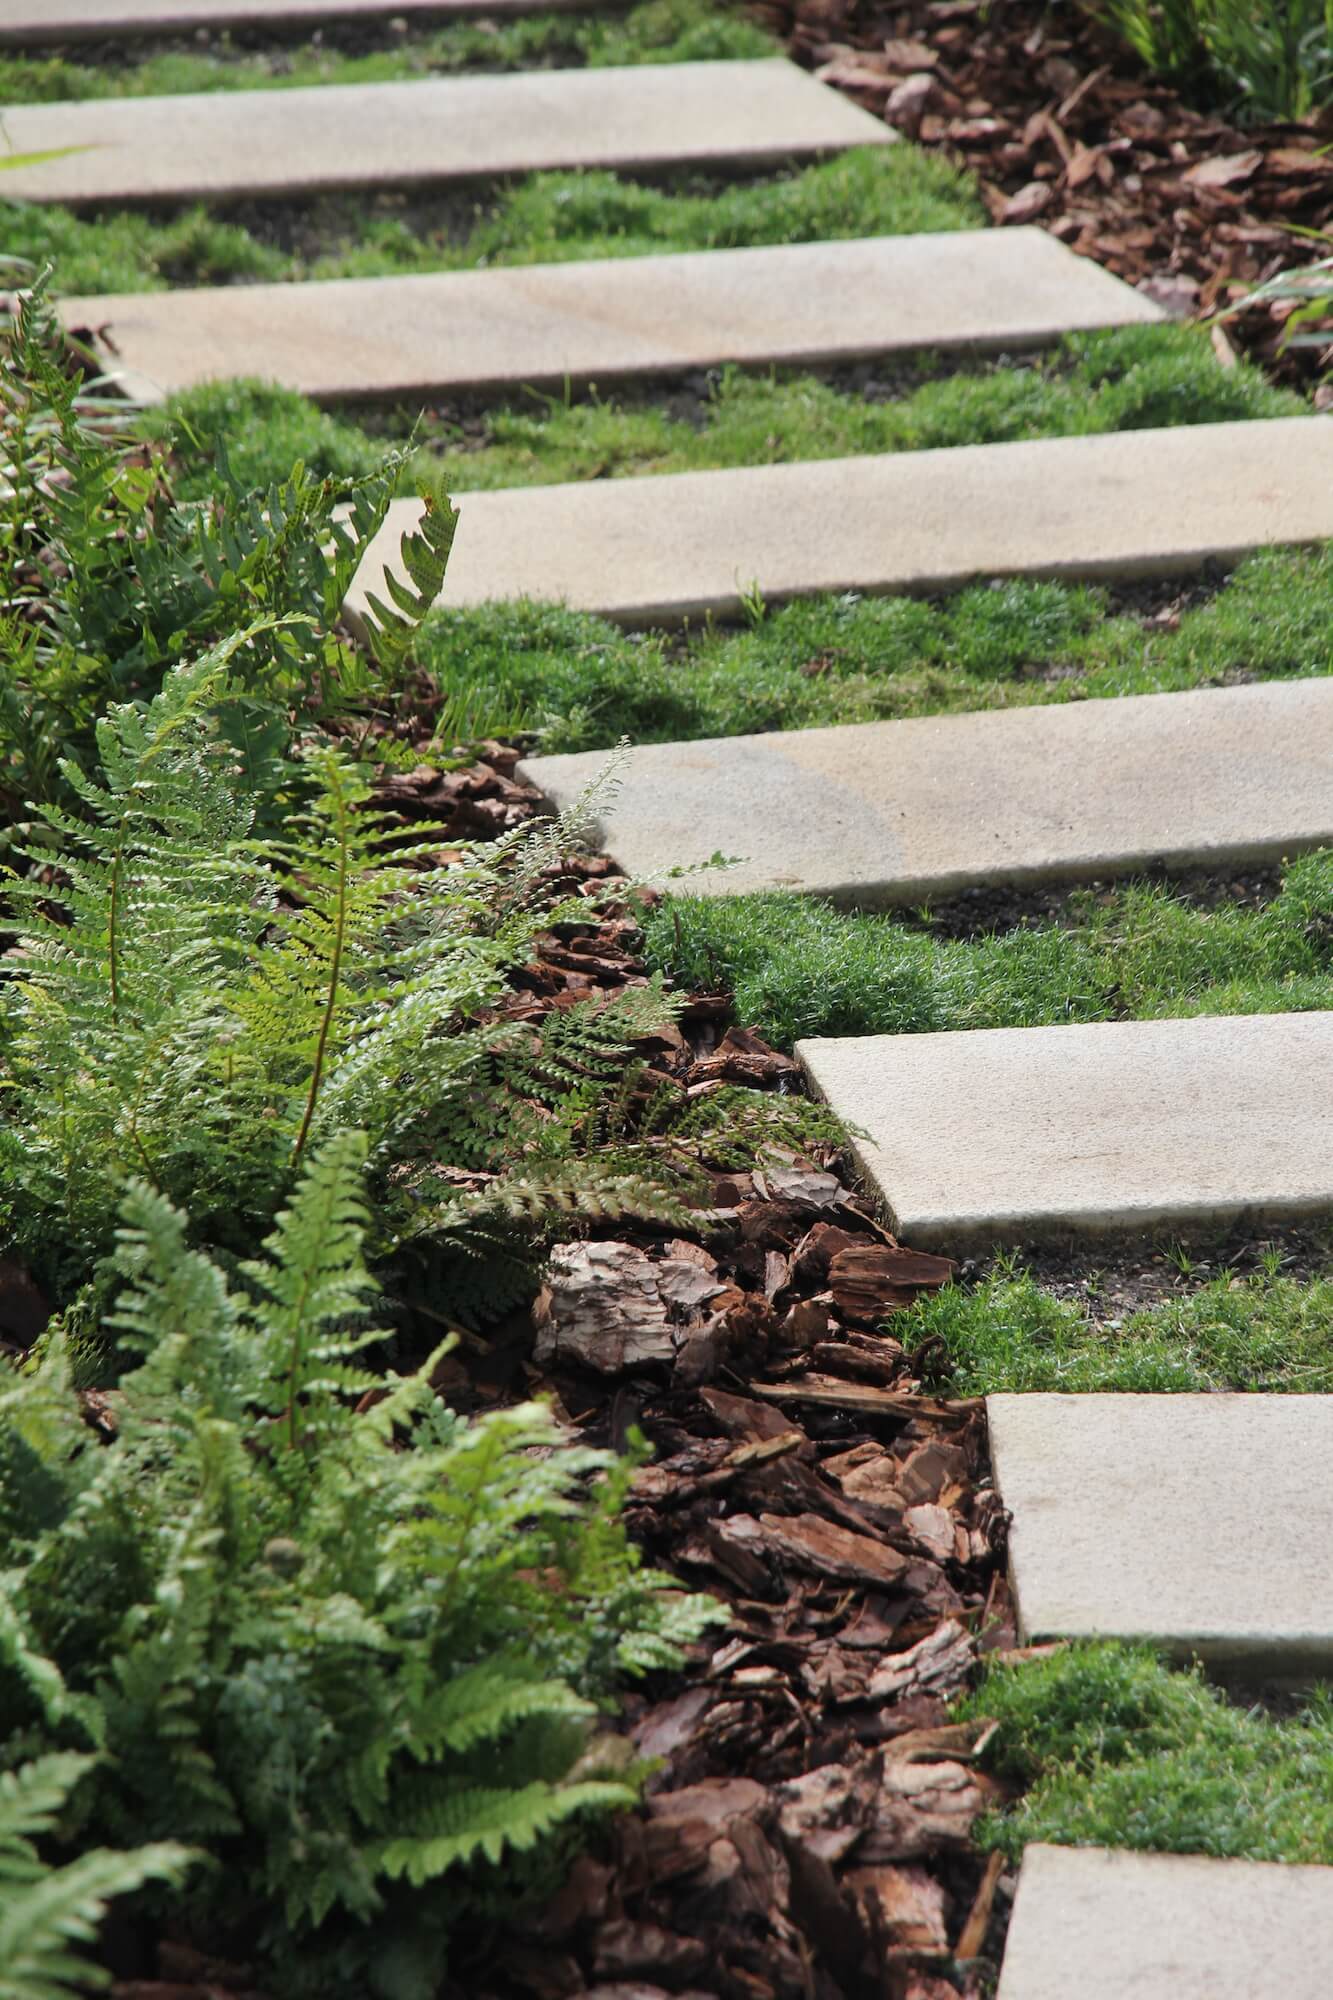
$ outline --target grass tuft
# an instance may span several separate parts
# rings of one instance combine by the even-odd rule
[[[1319,1279],[1306,1285],[1280,1275],[1217,1279],[1188,1295],[1135,1312],[1119,1324],[1098,1323],[1073,1304],[1051,1295],[1026,1274],[1013,1279],[994,1277],[972,1290],[950,1287],[914,1308],[911,1322],[897,1322],[894,1330],[910,1347],[934,1340],[942,1347],[937,1367],[953,1395],[968,1396],[993,1393],[1200,1392],[1223,1390],[1328,1394],[1333,1391],[1333,1280]]]
[[[1301,413],[1301,397],[1269,386],[1255,368],[1219,369],[1206,338],[1190,328],[1131,328],[1063,341],[1043,359],[921,383],[899,399],[873,402],[809,375],[783,380],[727,368],[694,423],[649,400],[564,402],[558,397],[534,396],[530,407],[500,406],[488,418],[487,442],[458,449],[458,425],[437,426],[433,445],[446,483],[454,492],[904,451],[1134,428],[1141,419],[1184,424]],[[378,446],[358,423],[320,412],[304,398],[259,382],[240,380],[184,392],[167,407],[182,427],[180,461],[190,467],[193,436],[216,436],[223,413],[227,442],[265,486],[288,476],[293,436],[317,439],[332,468],[369,469]],[[1005,669],[1005,613],[998,602],[989,623],[999,646],[984,653],[985,671]],[[983,654],[974,645],[968,664],[983,664]],[[1164,400],[1157,393],[1169,381],[1173,394]]]
[[[889,1034],[1188,1015],[1272,1012],[1333,1006],[1333,850],[1293,862],[1277,898],[1260,910],[1197,907],[1161,885],[1134,882],[1101,897],[1085,891],[1070,895],[1068,925],[1053,923],[965,941],[942,940],[894,916],[843,913],[817,901],[779,893],[713,898],[671,898],[647,918],[647,959],[688,990],[731,990],[739,1018],[787,1049],[801,1037]]]
[[[164,221],[135,210],[106,210],[86,219],[58,206],[0,202],[0,231],[7,254],[54,265],[66,295],[135,292],[242,281],[372,276],[852,237],[956,230],[982,226],[986,216],[969,176],[909,146],[853,150],[788,175],[731,184],[701,193],[682,188],[647,186],[603,171],[538,174],[500,188],[459,238],[457,208],[445,202],[438,224],[414,213],[407,219],[397,198],[330,197],[310,206],[308,235],[290,252],[238,223],[223,223],[198,206]]]
[[[643,0],[626,12],[604,16],[547,10],[513,20],[455,21],[424,33],[406,33],[366,53],[352,53],[321,43],[292,44],[262,53],[220,35],[205,50],[166,46],[138,59],[131,48],[114,50],[110,60],[91,65],[61,56],[11,56],[0,60],[0,101],[11,104],[387,82],[473,71],[507,71],[544,66],[628,66],[645,63],[764,58],[782,53],[777,41],[742,11],[717,7],[712,0]]]
[[[996,1718],[1001,1725],[987,1756],[992,1769],[1012,1784],[1031,1788],[1008,1812],[992,1816],[979,1830],[982,1842],[1016,1857],[1028,1840],[1298,1863],[1333,1863],[1333,1694],[1318,1689],[1299,1713],[1283,1719],[1234,1705],[1196,1671],[1172,1670],[1145,1647],[1088,1643],[1022,1665],[994,1665],[958,1713]]]
[[[772,611],[751,630],[703,625],[681,639],[625,631],[603,619],[554,606],[513,603],[434,615],[421,638],[420,658],[444,685],[464,684],[499,716],[524,715],[548,752],[608,748],[625,735],[638,742],[684,740],[1062,700],[1179,690],[1226,681],[1238,670],[1269,677],[1333,672],[1333,553],[1268,551],[1246,560],[1213,599],[1184,613],[1177,629],[1145,629],[1136,617],[1115,614],[1102,589],[1014,579],[966,590],[942,602],[910,598],[815,597]]]

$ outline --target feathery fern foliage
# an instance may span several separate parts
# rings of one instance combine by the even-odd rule
[[[590,1736],[598,1705],[626,1669],[669,1663],[710,1612],[639,1566],[618,1522],[628,1469],[605,1454],[566,1444],[548,1410],[534,1404],[467,1423],[444,1411],[428,1381],[438,1355],[410,1379],[370,1377],[357,1365],[374,1288],[362,1259],[364,1135],[345,1131],[311,1152],[261,1254],[231,1279],[191,1243],[183,1214],[142,1182],[129,1188],[114,1257],[117,1329],[141,1361],[119,1387],[116,1440],[104,1446],[80,1426],[63,1339],[52,1336],[39,1363],[9,1379],[0,1416],[0,1704],[11,1720],[10,1756],[75,1751],[81,1841],[188,1842],[215,1859],[191,1881],[195,1922],[219,1937],[244,1922],[283,1992],[370,1992],[408,2000],[434,1992],[449,1928],[494,1889],[497,1871],[574,1819],[630,1802],[635,1790]],[[160,1868],[178,1851],[149,1848]]]
[[[92,1943],[109,1900],[131,1893],[151,1878],[179,1883],[193,1858],[189,1850],[174,1842],[160,1842],[128,1853],[94,1848],[61,1867],[52,1868],[42,1859],[36,1840],[53,1832],[72,1789],[97,1763],[94,1757],[52,1751],[12,1771],[0,1771],[0,2000],[67,2000],[110,1983],[107,1973],[84,1957],[81,1949]]]
[[[179,503],[171,492],[169,456],[137,443],[128,406],[89,391],[51,305],[44,273],[0,324],[0,819],[15,820],[30,801],[71,803],[64,762],[89,767],[96,719],[111,702],[151,698],[170,664],[206,651],[239,630],[248,634],[234,654],[232,683],[219,722],[254,784],[269,792],[292,775],[285,763],[292,709],[325,716],[359,705],[405,655],[425,600],[398,606],[373,663],[357,653],[337,632],[343,599],[363,555],[383,523],[402,468],[392,455],[375,475],[354,480],[313,479],[300,464],[267,493],[247,493],[221,469],[218,493],[207,503]],[[435,529],[412,538],[408,569],[425,590],[448,555]]]
[[[428,827],[410,845],[371,809],[365,776],[331,747],[308,759],[314,799],[278,839],[257,837],[255,795],[221,723],[252,628],[166,676],[152,703],[115,705],[97,726],[98,775],[63,765],[78,810],[47,807],[42,821],[59,863],[54,880],[35,868],[10,891],[25,928],[0,990],[0,1202],[11,1217],[5,1238],[64,1302],[90,1280],[111,1248],[123,1184],[135,1176],[189,1210],[196,1238],[241,1256],[271,1224],[305,1158],[343,1129],[365,1130],[381,1243],[408,1242],[430,1262],[442,1303],[461,1312],[504,1309],[531,1281],[533,1258],[558,1225],[637,1212],[678,1224],[703,1189],[697,1150],[634,1128],[643,1093],[633,1045],[671,1022],[674,1004],[655,986],[553,1014],[538,1028],[505,1015],[506,970],[528,957],[537,928],[588,912],[583,901],[550,909],[541,880],[570,827],[523,829],[436,866],[440,836]]]

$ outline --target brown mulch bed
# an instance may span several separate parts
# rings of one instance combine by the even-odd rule
[[[982,1405],[925,1394],[912,1353],[878,1328],[953,1272],[948,1260],[899,1246],[848,1182],[832,1147],[713,1177],[710,1205],[686,1237],[630,1228],[557,1246],[536,1305],[454,1356],[444,1393],[463,1411],[535,1392],[548,1395],[583,1441],[623,1447],[637,1426],[654,1451],[635,1479],[629,1524],[651,1562],[722,1598],[730,1613],[684,1673],[631,1696],[619,1725],[639,1756],[660,1760],[644,1809],[619,1823],[534,1924],[457,1968],[457,1999],[644,2000],[681,1992],[717,2000],[936,2000],[978,1993],[998,1868],[984,1869],[968,1840],[973,1820],[998,1794],[975,1764],[986,1731],[947,1722],[947,1701],[968,1679],[979,1651],[1015,1643],[1003,1562],[1004,1521],[988,1478]],[[590,922],[543,935],[536,959],[514,976],[512,1010],[526,1018],[644,979],[635,906],[616,900],[613,865],[596,855],[554,869],[551,890],[589,894]],[[732,1021],[728,996],[698,995],[644,1051],[654,1079],[693,1098],[731,1084],[788,1093],[802,1089],[799,1066]],[[488,743],[483,763],[449,774],[422,769],[383,781],[379,802],[471,835],[528,817],[536,798],[513,777],[514,751]]]
[[[1321,249],[1293,231],[1327,229],[1333,216],[1333,156],[1321,152],[1332,134],[1312,124],[1240,125],[1193,107],[1072,4],[1053,9],[1036,0],[778,0],[766,0],[760,12],[784,35],[797,59],[927,149],[937,149],[975,173],[992,220],[1003,225],[1036,223],[1182,316],[1212,312],[1285,267],[1311,262]],[[1232,322],[1231,337],[1286,380],[1308,381],[1319,371],[1318,349],[1278,353],[1283,309],[1268,307]]]

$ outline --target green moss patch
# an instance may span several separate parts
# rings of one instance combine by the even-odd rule
[[[905,147],[854,150],[788,175],[699,187],[689,182],[650,186],[603,171],[539,174],[500,188],[487,200],[331,197],[301,206],[298,231],[289,212],[277,208],[247,224],[221,220],[199,205],[167,220],[134,210],[111,210],[86,218],[55,205],[0,203],[0,232],[8,254],[55,265],[64,294],[118,293],[243,281],[369,276],[866,236],[955,230],[982,226],[985,213],[970,178],[936,158]]]
[[[1187,1295],[1135,1312],[1119,1322],[1101,1322],[1038,1285],[1031,1276],[995,1277],[975,1288],[951,1287],[915,1307],[910,1322],[898,1321],[894,1330],[909,1346],[938,1342],[934,1366],[953,1394],[972,1395],[1005,1392],[1200,1392],[1223,1389],[1326,1394],[1333,1392],[1333,1280],[1324,1277],[1308,1284],[1265,1272],[1245,1279],[1223,1276]]]
[[[165,46],[139,56],[130,44],[96,65],[60,56],[10,56],[0,61],[0,100],[12,104],[398,81],[476,70],[505,71],[545,66],[629,66],[642,63],[759,58],[781,54],[780,45],[742,10],[720,8],[706,0],[645,0],[624,13],[582,15],[565,11],[538,12],[511,20],[459,20],[425,32],[407,32],[366,53],[350,52],[331,42],[290,42],[258,51],[244,38],[217,37],[206,47]]]
[[[731,990],[739,1018],[788,1049],[800,1037],[887,1034],[1189,1015],[1269,1012],[1333,1006],[1333,851],[1296,861],[1286,872],[1281,893],[1263,909],[1202,908],[1159,885],[1133,882],[1111,894],[1074,893],[1068,921],[964,941],[937,939],[920,927],[891,916],[845,913],[790,894],[672,899],[648,918],[648,958],[688,990]]]
[[[680,637],[627,632],[601,618],[552,606],[517,603],[433,616],[419,641],[419,657],[444,685],[469,687],[481,713],[522,717],[547,752],[609,747],[625,735],[638,742],[671,741],[1210,685],[1233,678],[1333,672],[1333,558],[1326,552],[1279,552],[1250,557],[1210,600],[1185,611],[1176,626],[1145,625],[1099,589],[1014,579],[967,590],[940,603],[910,598],[819,597],[794,603],[739,631],[705,624]]]
[[[994,1717],[1001,1725],[987,1755],[992,1769],[1014,1785],[1030,1788],[1012,1809],[982,1824],[981,1841],[1015,1856],[1029,1840],[1297,1863],[1333,1863],[1333,1695],[1321,1689],[1300,1712],[1283,1718],[1232,1702],[1195,1672],[1172,1670],[1145,1648],[1101,1644],[1077,1646],[1026,1664],[994,1667],[960,1711],[965,1715]]]

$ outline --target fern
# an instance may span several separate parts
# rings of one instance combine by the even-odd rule
[[[407,582],[390,569],[384,571],[384,586],[393,601],[392,607],[371,591],[366,594],[371,616],[365,623],[371,648],[378,665],[392,672],[402,667],[419,628],[440,597],[459,517],[443,489],[425,492],[418,527],[401,537],[400,554]]]
[[[65,1302],[87,1284],[112,1246],[117,1206],[129,1176],[188,1206],[199,1238],[241,1255],[278,1213],[306,1159],[341,1131],[365,1131],[378,1235],[411,1244],[431,1262],[446,1308],[471,1315],[472,1271],[483,1256],[492,1307],[521,1294],[555,1229],[637,1213],[680,1227],[707,1187],[683,1144],[672,1149],[632,1129],[644,1095],[634,1045],[671,1022],[675,1003],[656,985],[553,1013],[536,1031],[501,1014],[508,969],[530,956],[537,931],[567,916],[587,920],[586,901],[549,908],[550,862],[578,825],[541,826],[438,864],[439,833],[426,827],[412,844],[371,810],[366,775],[333,748],[310,755],[311,802],[278,839],[255,836],[255,795],[221,726],[252,628],[169,674],[151,704],[116,704],[98,726],[99,773],[64,766],[80,813],[49,806],[42,816],[61,868],[54,884],[34,872],[12,892],[27,927],[0,1006],[7,1034],[6,1121],[0,1125],[0,1194],[12,1213],[11,1241]]]
[[[546,1410],[532,1405],[466,1423],[442,1411],[428,1383],[436,1356],[356,1414],[372,1284],[363,1260],[362,1135],[342,1134],[312,1153],[260,1256],[229,1277],[188,1241],[185,1217],[145,1184],[130,1188],[115,1252],[114,1328],[141,1361],[120,1383],[117,1438],[99,1446],[79,1426],[60,1334],[6,1392],[6,1426],[21,1431],[61,1498],[40,1530],[19,1536],[0,1520],[0,1555],[14,1640],[0,1651],[0,1697],[37,1750],[54,1741],[73,1701],[93,1704],[106,1755],[80,1764],[82,1810],[90,1837],[125,1842],[189,1841],[216,1858],[192,1892],[212,1922],[245,1918],[281,1991],[326,1992],[329,1964],[375,1964],[388,1934],[438,1981],[443,1936],[511,1855],[544,1845],[558,1829],[633,1798],[624,1775],[587,1769],[588,1731],[626,1664],[673,1660],[710,1613],[640,1567],[620,1524],[628,1473],[605,1453],[566,1443]],[[40,1699],[20,1661],[41,1662],[58,1699]],[[445,1904],[414,1892],[446,1873],[452,1884]]]
[[[194,1858],[188,1849],[174,1842],[159,1842],[128,1853],[97,1848],[60,1867],[44,1862],[36,1841],[53,1832],[71,1791],[96,1766],[94,1757],[52,1752],[10,1772],[0,1771],[0,2000],[63,2000],[109,1983],[109,1974],[83,1957],[81,1948],[92,1943],[109,1901],[139,1889],[148,1879],[180,1883]]]
[[[395,614],[371,662],[347,644],[339,629],[343,601],[354,574],[383,525],[401,474],[402,457],[389,455],[380,471],[353,481],[314,478],[298,463],[287,479],[264,493],[247,493],[222,468],[218,492],[208,504],[178,502],[171,491],[169,457],[140,443],[132,411],[88,390],[49,300],[49,272],[18,296],[10,320],[0,322],[0,800],[15,820],[28,802],[72,804],[67,766],[90,767],[96,719],[114,702],[151,699],[168,668],[242,630],[228,699],[217,720],[258,796],[261,817],[277,823],[277,796],[290,784],[291,711],[327,720],[381,699],[390,672],[403,664],[425,604],[412,602]],[[435,497],[433,522],[408,540],[407,567],[423,590],[438,591],[448,553],[449,504]]]

